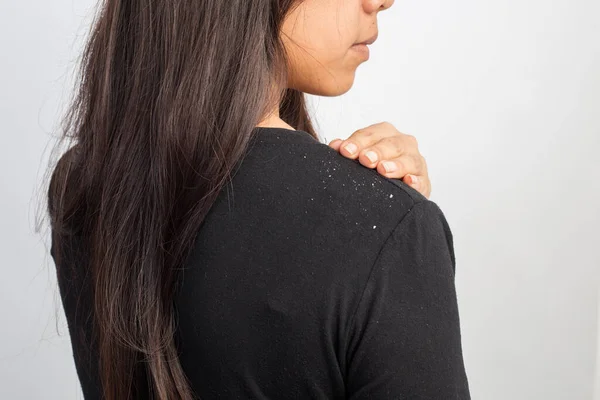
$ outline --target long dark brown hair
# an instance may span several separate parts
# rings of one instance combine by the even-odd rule
[[[188,255],[197,232],[220,190],[231,178],[237,162],[243,157],[255,126],[278,104],[281,118],[296,129],[303,130],[318,139],[309,119],[303,93],[287,88],[287,59],[281,38],[281,24],[298,0],[107,0],[100,5],[80,61],[77,84],[73,99],[61,122],[61,142],[67,140],[71,145],[52,170],[48,193],[48,207],[57,257],[62,254],[70,237],[77,235],[85,249],[85,269],[91,281],[93,306],[90,311],[98,341],[99,373],[104,399],[137,399],[143,392],[156,399],[195,399],[178,359],[174,334],[177,322],[173,304],[178,280],[178,271]],[[143,377],[145,388],[139,387],[138,377]]]

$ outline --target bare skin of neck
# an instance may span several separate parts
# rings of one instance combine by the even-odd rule
[[[280,118],[278,111],[275,111],[270,114],[257,125],[257,127],[267,127],[282,128],[292,130],[296,130]]]
[[[270,107],[271,111],[263,120],[258,123],[257,127],[274,128],[280,128],[289,129],[295,131],[295,129],[289,124],[283,120],[279,116],[279,104],[281,101],[280,97],[275,103],[275,104]],[[272,90],[277,91],[274,83],[273,85]]]

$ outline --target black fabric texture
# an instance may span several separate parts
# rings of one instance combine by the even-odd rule
[[[400,180],[386,178],[335,151],[306,132],[275,128],[257,128],[247,153],[230,183],[223,189],[199,231],[193,250],[183,267],[175,308],[178,325],[176,340],[183,369],[200,399],[419,399],[464,400],[471,399],[462,353],[459,316],[454,282],[456,265],[451,231],[440,207]],[[57,269],[62,302],[67,319],[77,373],[86,399],[100,399],[96,349],[91,332],[93,311],[90,284],[82,267],[85,251],[72,242]]]

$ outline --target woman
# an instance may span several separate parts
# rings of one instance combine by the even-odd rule
[[[302,93],[336,96],[351,88],[356,68],[369,56],[365,43],[375,40],[377,13],[391,7],[393,0],[154,0],[105,1],[84,52],[79,91],[66,119],[65,137],[74,139],[74,146],[59,160],[49,187],[49,208],[52,224],[52,250],[78,374],[86,399],[338,398],[361,399],[469,399],[469,392],[462,357],[454,281],[455,261],[450,230],[440,209],[426,198],[429,188],[425,165],[409,165],[405,160],[420,160],[415,141],[384,122],[356,132],[348,141],[323,145],[312,127]],[[422,194],[400,180],[409,172],[421,176]],[[384,161],[391,161],[397,171],[386,172]],[[350,141],[356,145],[352,154],[344,147]],[[380,158],[371,162],[369,149]],[[409,143],[408,153],[396,150]]]

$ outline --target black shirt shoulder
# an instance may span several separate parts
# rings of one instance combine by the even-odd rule
[[[206,219],[184,273],[178,305],[182,362],[198,392],[207,398],[351,398],[355,399],[422,398],[469,399],[461,352],[458,316],[453,283],[454,259],[451,234],[440,208],[400,180],[390,179],[343,156],[304,132],[270,128],[259,132],[227,189],[223,191]]]
[[[190,256],[182,267],[175,305],[177,327],[176,340],[182,367],[199,398],[277,399],[324,398],[379,399],[405,398],[424,399],[470,399],[461,353],[459,321],[453,282],[455,263],[450,229],[439,207],[400,180],[386,178],[335,151],[302,131],[269,128],[258,130],[231,181],[222,189],[199,231]],[[82,248],[61,259],[73,268],[60,268],[59,280],[76,363],[85,398],[99,398],[97,366],[89,361],[97,358],[89,317],[92,307],[91,299],[75,297],[76,292],[85,297],[83,273],[70,275],[66,272],[82,264]]]

